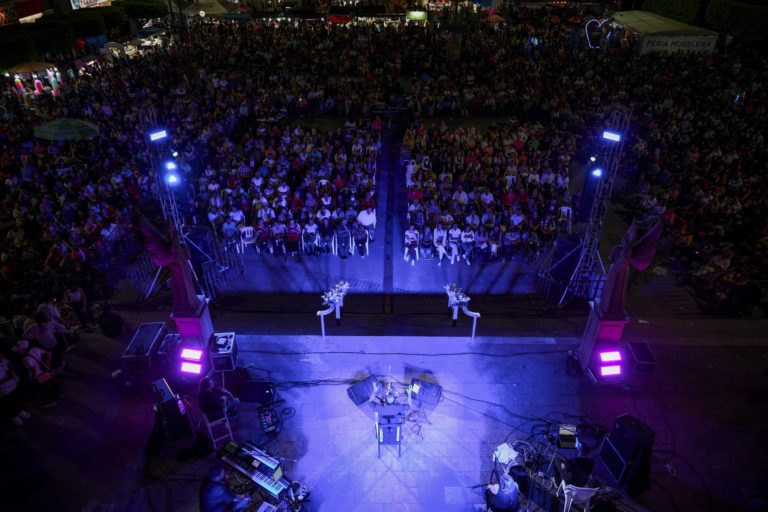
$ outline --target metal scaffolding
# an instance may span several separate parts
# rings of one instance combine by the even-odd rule
[[[602,137],[597,161],[604,165],[604,173],[598,182],[590,214],[582,240],[574,250],[580,250],[579,260],[559,301],[558,306],[573,298],[584,298],[590,300],[599,297],[605,281],[606,271],[599,253],[599,244],[602,234],[606,214],[613,187],[623,155],[625,141],[631,118],[631,111],[622,109],[613,111],[606,124],[607,129],[620,135],[620,140],[612,140]]]

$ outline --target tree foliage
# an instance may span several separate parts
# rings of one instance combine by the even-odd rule
[[[701,25],[704,19],[704,15],[709,0],[644,0],[642,9],[692,25]]]
[[[727,33],[744,42],[768,50],[768,36],[764,28],[768,25],[768,5],[757,5],[753,2],[749,2],[730,0],[711,0],[706,13],[706,22],[712,29],[723,33]]]
[[[160,0],[126,0],[121,3],[126,15],[131,17],[144,19],[153,18],[158,18],[166,16],[168,12],[167,4]]]
[[[0,48],[9,49],[9,51],[0,51],[0,68],[8,68],[20,63],[36,59],[36,51],[34,42],[29,33],[17,30],[5,30],[0,30]]]

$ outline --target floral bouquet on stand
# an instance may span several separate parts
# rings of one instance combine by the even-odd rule
[[[470,301],[470,297],[466,295],[458,285],[454,283],[443,286],[448,296],[448,307],[462,307],[467,305]]]
[[[345,280],[340,281],[329,290],[322,294],[323,304],[329,306],[335,306],[341,304],[349,288],[349,283]]]

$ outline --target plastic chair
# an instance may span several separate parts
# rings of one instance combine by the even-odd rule
[[[566,484],[563,480],[560,484],[555,495],[559,497],[562,491],[565,498],[563,512],[570,512],[571,507],[575,504],[583,507],[584,512],[589,512],[591,498],[600,490],[599,488],[577,487],[570,484]]]
[[[210,420],[207,415],[203,413],[202,416],[207,428],[208,434],[214,450],[218,450],[218,443],[225,440],[228,441],[233,440],[233,435],[228,417],[225,415],[214,420]]]
[[[306,253],[305,245],[307,245],[306,234],[307,236],[306,228],[303,228],[301,235],[301,252]],[[320,241],[319,232],[315,231],[314,236],[312,243],[315,247],[319,247]],[[308,235],[311,236],[311,234]]]
[[[238,252],[243,253],[245,252],[245,246],[255,244],[256,240],[255,231],[253,227],[250,226],[240,227],[240,240],[238,246]]]

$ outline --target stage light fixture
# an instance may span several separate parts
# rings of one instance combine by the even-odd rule
[[[177,169],[177,165],[175,162],[171,161],[167,161],[165,164],[165,169],[169,171],[173,171]]]
[[[151,142],[158,142],[158,141],[166,139],[168,135],[166,130],[158,130],[149,134],[149,138]]]
[[[174,185],[178,184],[180,180],[178,176],[174,173],[170,173],[165,176],[166,183],[170,185]]]
[[[621,361],[621,353],[618,351],[607,351],[603,352],[600,352],[599,355],[601,362],[605,363],[608,362],[614,362]]]
[[[175,151],[172,152],[172,155],[174,158],[178,156],[178,151],[173,150]]]
[[[200,374],[202,371],[202,364],[184,361],[181,364],[181,372],[185,373],[196,374]]]
[[[186,360],[193,361],[198,361],[202,360],[203,351],[199,349],[183,348],[181,354],[181,358]]]
[[[591,172],[592,176],[596,178],[600,178],[603,174],[603,170],[601,168],[597,167],[598,168],[594,168]]]
[[[593,163],[596,162],[597,158],[594,156],[590,156],[589,159],[589,161]]]
[[[595,383],[607,383],[619,381],[623,379],[623,372],[622,365],[623,357],[621,351],[613,347],[605,347],[596,352],[588,371],[589,376]]]
[[[616,142],[620,142],[622,138],[621,134],[615,132],[609,131],[607,131],[607,130],[603,132],[602,137],[603,139]]]
[[[600,368],[600,373],[602,377],[612,377],[621,375],[621,365],[614,365],[612,366],[604,366]]]

